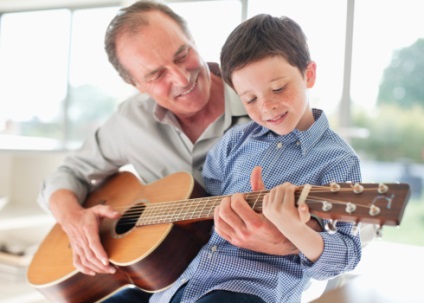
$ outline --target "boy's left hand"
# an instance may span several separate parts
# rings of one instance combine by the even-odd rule
[[[296,186],[290,183],[285,183],[272,189],[269,193],[265,195],[263,202],[263,212],[266,218],[267,218],[276,225],[281,232],[288,236],[290,233],[306,223],[310,220],[310,214],[307,205],[303,203],[296,207],[295,196]]]

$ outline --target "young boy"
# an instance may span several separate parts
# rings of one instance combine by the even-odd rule
[[[299,254],[284,257],[263,254],[241,249],[231,245],[224,229],[220,229],[219,208],[215,217],[215,230],[222,238],[214,234],[207,245],[215,245],[221,253],[211,262],[223,269],[220,280],[214,283],[220,288],[255,294],[267,302],[300,302],[302,291],[310,278],[325,279],[353,269],[360,260],[361,248],[359,236],[351,234],[351,223],[339,223],[335,234],[315,232],[304,223],[295,206],[294,195],[295,185],[325,185],[331,182],[359,182],[361,178],[359,160],[352,148],[330,129],[327,118],[321,110],[311,109],[308,98],[308,89],[313,88],[316,78],[316,64],[311,60],[305,36],[300,27],[292,20],[286,17],[278,18],[267,15],[258,15],[242,23],[230,35],[222,48],[221,65],[223,78],[238,94],[253,122],[230,129],[208,154],[203,171],[206,188],[211,195],[223,195],[251,191],[248,175],[258,166],[262,167],[262,177],[267,188],[275,188],[264,198],[263,215],[275,225],[300,250]],[[236,283],[238,288],[232,288]]]

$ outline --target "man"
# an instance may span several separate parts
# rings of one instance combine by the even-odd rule
[[[45,208],[50,210],[69,238],[73,253],[73,263],[83,274],[113,273],[116,269],[109,264],[108,257],[100,242],[98,234],[99,222],[104,218],[116,219],[120,215],[109,206],[99,205],[86,209],[80,205],[93,186],[116,172],[124,165],[131,164],[142,180],[148,184],[176,171],[189,171],[202,185],[201,170],[207,152],[224,132],[234,125],[243,123],[249,120],[237,96],[222,80],[217,64],[206,64],[199,55],[194,42],[183,20],[166,6],[155,2],[140,1],[121,11],[112,21],[107,31],[105,43],[109,59],[124,80],[136,87],[140,93],[123,103],[117,112],[86,141],[80,150],[67,157],[62,165],[43,184],[40,201]],[[292,253],[295,248],[274,225],[252,210],[247,211],[242,218],[229,207],[219,213],[232,220],[226,220],[232,231],[227,240],[240,247],[260,252]],[[252,176],[252,190],[262,189],[259,176]]]

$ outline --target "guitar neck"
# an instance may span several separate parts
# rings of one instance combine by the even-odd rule
[[[301,200],[308,205],[310,213],[325,219],[358,223],[365,222],[380,225],[399,225],[403,215],[410,193],[409,185],[400,183],[381,184],[369,183],[358,184],[346,183],[337,184],[333,183],[325,186],[298,186],[295,193],[296,202],[302,196]],[[139,226],[186,221],[194,221],[212,219],[214,214],[214,210],[226,195],[193,199],[149,204],[140,204],[142,208],[136,225]],[[270,191],[266,190],[254,192],[245,193],[244,197],[252,209],[259,213],[262,212],[262,204],[264,196]],[[306,194],[301,192],[305,187],[309,190]]]

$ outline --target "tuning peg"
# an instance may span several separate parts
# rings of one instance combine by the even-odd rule
[[[340,185],[334,182],[331,182],[330,184],[330,188],[331,192],[338,192],[340,189]]]
[[[322,204],[322,210],[326,212],[332,209],[332,203],[331,203],[327,201],[323,201]]]
[[[382,183],[380,183],[378,187],[378,193],[382,194],[387,192],[388,190],[388,186]]]
[[[369,213],[372,216],[377,216],[380,212],[380,208],[373,204],[373,205],[370,206]]]
[[[357,183],[355,183],[353,187],[353,189],[354,193],[358,194],[363,192],[364,188],[361,184]]]
[[[345,211],[350,214],[354,212],[356,209],[356,205],[350,202],[349,201],[346,205]]]
[[[335,234],[337,231],[337,226],[336,228],[337,221],[329,220],[325,225],[324,227],[326,231],[330,234]]]

